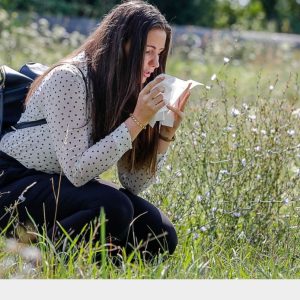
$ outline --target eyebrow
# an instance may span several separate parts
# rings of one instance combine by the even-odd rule
[[[146,45],[146,47],[150,47],[154,49],[158,49],[154,46],[152,45]],[[160,48],[160,50],[164,50],[166,48]]]

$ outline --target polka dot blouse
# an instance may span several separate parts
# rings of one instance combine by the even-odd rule
[[[131,149],[132,145],[131,136],[124,122],[111,133],[93,145],[92,138],[91,109],[90,101],[86,99],[86,87],[81,73],[75,65],[65,64],[55,68],[45,77],[40,86],[32,96],[19,122],[31,121],[46,118],[47,124],[17,130],[5,135],[0,142],[0,150],[13,157],[26,167],[31,168],[51,174],[61,172],[76,186],[80,186],[95,178],[115,164],[117,164],[120,183],[126,188],[136,194],[147,188],[156,179],[144,169],[129,173],[122,158],[124,153]],[[87,76],[87,67],[83,52],[73,59],[81,69],[85,77]],[[167,155],[159,154],[157,170],[160,170]]]

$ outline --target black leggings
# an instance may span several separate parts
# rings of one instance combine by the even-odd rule
[[[18,221],[22,224],[26,224],[31,217],[38,228],[46,228],[48,237],[52,238],[54,232],[60,232],[56,227],[57,222],[69,233],[74,236],[80,233],[85,225],[89,225],[97,218],[99,219],[101,208],[104,210],[106,222],[106,237],[110,237],[115,245],[129,249],[134,246],[141,245],[140,251],[145,251],[153,256],[161,252],[168,251],[171,255],[177,246],[177,236],[174,227],[165,215],[157,208],[147,201],[123,188],[118,189],[93,180],[82,186],[76,187],[64,176],[56,174],[50,174],[26,168],[16,160],[0,151],[0,229],[5,228],[11,219],[12,214],[17,211]],[[58,200],[56,201],[55,194]]]

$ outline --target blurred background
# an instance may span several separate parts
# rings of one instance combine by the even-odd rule
[[[192,78],[210,85],[211,77],[224,69],[224,64],[231,64],[226,73],[230,77],[239,78],[240,82],[237,89],[244,95],[247,90],[251,92],[258,73],[262,73],[267,85],[281,76],[286,82],[291,72],[298,72],[300,65],[300,0],[152,0],[148,2],[157,6],[166,17],[173,29],[173,42],[167,68],[167,72],[185,79]],[[38,61],[48,65],[54,63],[78,47],[97,26],[105,14],[115,5],[122,2],[115,0],[13,0],[0,0],[0,64],[6,64],[16,68],[29,61]]]

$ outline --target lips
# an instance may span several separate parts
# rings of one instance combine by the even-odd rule
[[[152,72],[145,72],[143,73],[145,78],[146,76],[147,78],[150,77],[151,73]]]

